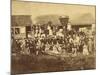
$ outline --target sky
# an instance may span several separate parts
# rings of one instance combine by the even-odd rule
[[[92,15],[95,20],[95,6],[82,5],[78,5],[64,4],[59,4],[55,3],[57,4],[51,3],[44,3],[32,2],[18,1],[12,1],[12,15],[31,15],[33,16],[31,17],[33,21],[37,16],[44,15],[50,15],[48,14],[52,15],[50,14],[63,15],[67,15],[71,18],[69,19],[74,19],[78,16],[83,14],[87,14],[87,13]]]

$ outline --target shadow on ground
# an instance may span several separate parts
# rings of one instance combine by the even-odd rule
[[[32,55],[28,56],[30,55],[18,55],[16,56],[12,56],[11,65],[11,71],[12,75],[18,74],[31,73],[35,73],[46,72],[50,72],[65,71],[69,71],[78,70],[82,70],[95,69],[95,56],[93,55],[88,56],[68,57],[64,58],[58,57],[47,55],[38,55],[40,56]]]

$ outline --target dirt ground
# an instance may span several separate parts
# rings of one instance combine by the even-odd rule
[[[87,56],[82,56],[84,55],[72,57],[71,56],[69,57],[64,57],[58,56],[48,55],[44,54],[46,55],[39,55],[37,56],[33,54],[34,55],[15,55],[17,56],[12,55],[11,58],[12,56],[11,65],[11,71],[12,75],[19,74],[29,73],[33,73],[48,72],[53,72],[62,71],[66,71],[81,70],[86,70],[93,69],[97,68],[94,66],[96,66],[95,62],[96,63],[95,59],[95,55],[92,54]]]

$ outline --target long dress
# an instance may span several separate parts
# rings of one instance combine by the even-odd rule
[[[83,55],[89,55],[89,53],[87,45],[84,45],[83,48]]]
[[[53,46],[53,50],[51,52],[55,54],[59,54],[59,51],[58,51],[56,46]]]
[[[91,44],[93,43],[91,39],[90,38],[88,44],[89,48],[89,52],[92,52],[93,45]]]

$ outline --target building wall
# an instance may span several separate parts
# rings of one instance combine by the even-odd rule
[[[12,32],[12,34],[15,39],[19,39],[26,38],[26,27],[24,26],[13,26],[12,28],[11,26]]]

